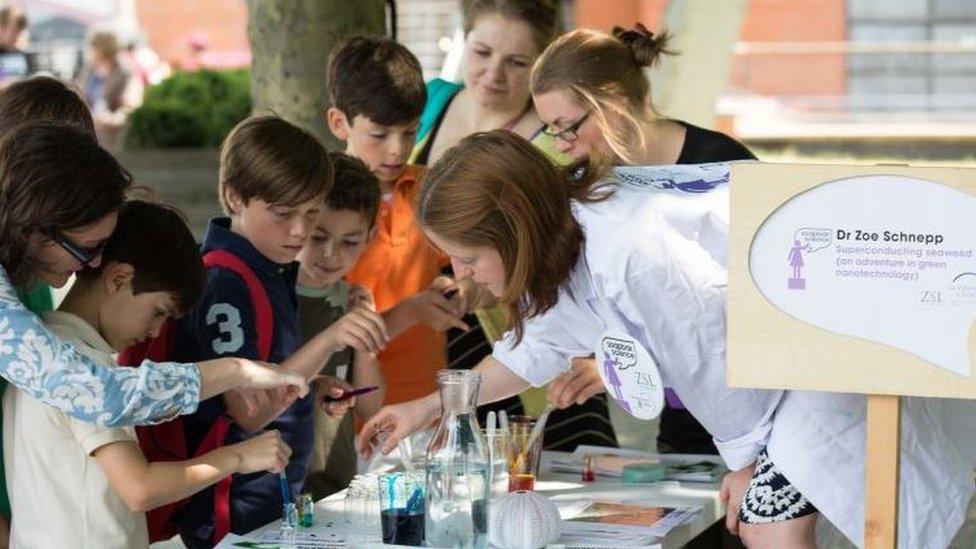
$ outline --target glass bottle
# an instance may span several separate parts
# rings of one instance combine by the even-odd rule
[[[428,546],[463,548],[487,548],[487,511],[488,495],[487,468],[488,464],[486,444],[477,423],[476,406],[481,377],[478,372],[463,370],[440,370],[437,375],[442,411],[440,421],[428,447],[426,455],[426,542]]]

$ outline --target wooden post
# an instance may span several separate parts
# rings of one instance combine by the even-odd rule
[[[897,543],[900,441],[901,397],[895,395],[867,395],[867,423],[865,512],[864,549],[896,549]]]

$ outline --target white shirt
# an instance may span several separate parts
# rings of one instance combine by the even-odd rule
[[[613,198],[599,203],[574,204],[574,212],[586,235],[585,247],[554,307],[542,315],[527,320],[524,341],[513,349],[514,333],[495,345],[493,357],[535,386],[543,385],[568,367],[570,358],[593,353],[603,332],[610,329],[625,333],[644,346],[656,363],[665,385],[673,388],[690,411],[714,437],[717,448],[731,470],[750,465],[764,446],[787,479],[857,545],[863,543],[865,397],[859,395],[729,388],[726,383],[725,354],[725,308],[727,280],[728,187],[721,182],[708,192],[690,193],[660,181],[722,180],[713,173],[717,165],[615,169],[619,187]],[[907,398],[904,410],[900,547],[944,547],[961,524],[973,490],[974,453],[957,450],[954,441],[961,429],[976,435],[976,421],[940,421],[933,417],[976,418],[976,403]]]
[[[105,445],[116,442],[136,442],[134,428],[111,428],[77,420],[10,385],[3,398],[3,430],[6,477],[12,511],[11,548],[115,548],[148,547],[148,533],[144,514],[132,512],[111,487],[92,452]],[[45,314],[45,322],[53,332],[98,363],[108,366],[115,365],[111,355],[114,351],[96,331],[82,319],[69,313],[55,311]]]

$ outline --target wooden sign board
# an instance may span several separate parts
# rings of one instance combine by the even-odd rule
[[[976,379],[972,369],[976,347],[976,170],[951,168],[735,163],[731,175],[728,330],[728,384],[739,387],[965,398],[976,398]]]

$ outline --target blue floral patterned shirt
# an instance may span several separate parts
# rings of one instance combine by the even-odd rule
[[[27,310],[20,300],[4,269],[0,266],[0,376],[40,400],[78,419],[108,426],[151,424],[196,411],[200,393],[200,375],[196,364],[161,363],[145,362],[138,368],[104,366],[90,359],[51,333],[36,315]]]

